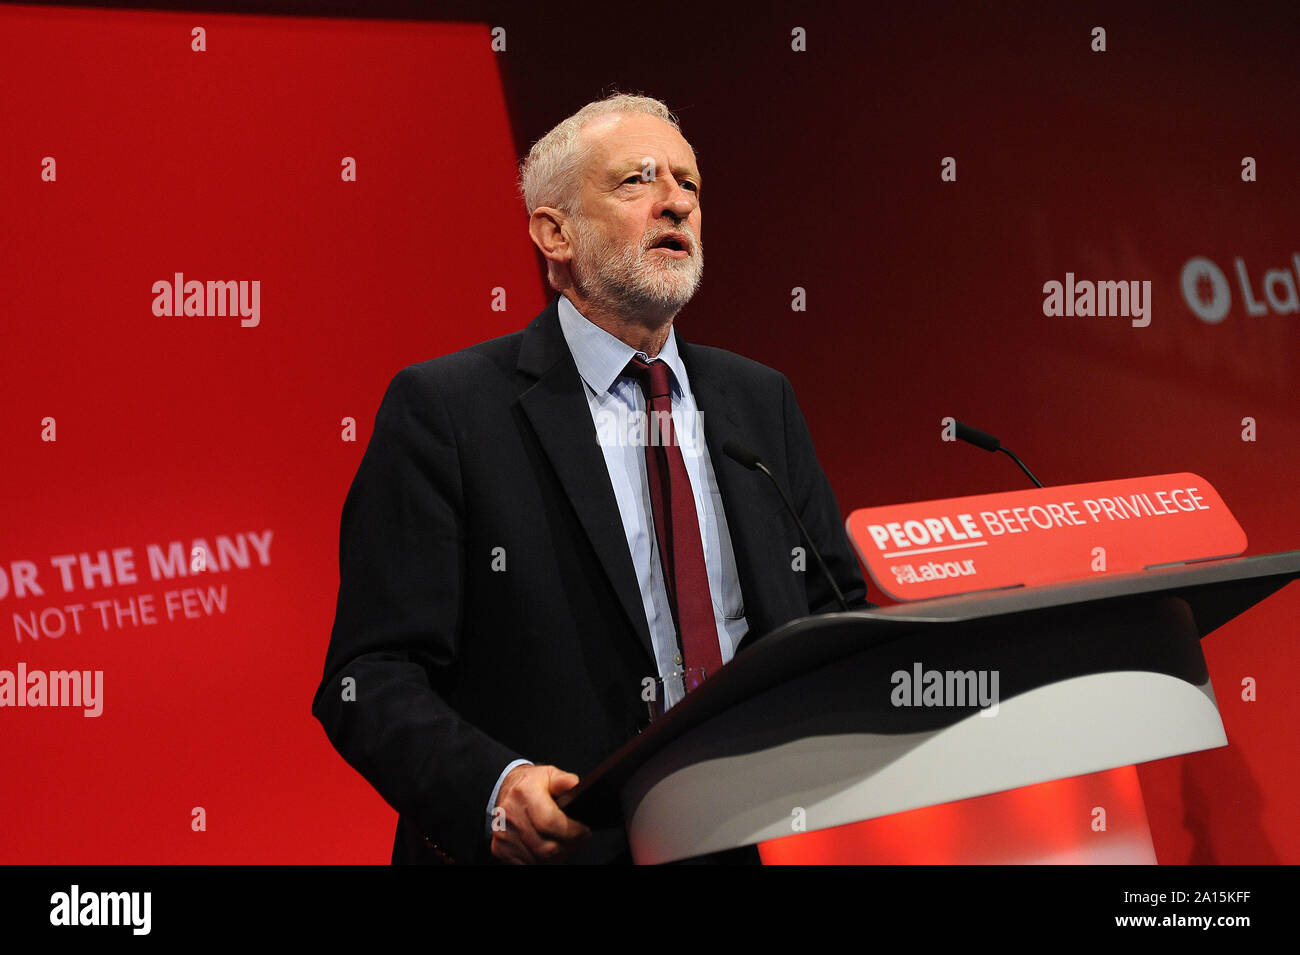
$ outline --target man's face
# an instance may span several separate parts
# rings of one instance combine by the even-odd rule
[[[594,119],[581,132],[593,146],[579,193],[580,212],[569,220],[575,253],[570,268],[575,286],[586,297],[618,311],[675,315],[691,298],[701,282],[703,261],[701,236],[700,179],[692,148],[676,130],[659,118],[642,114],[618,114]]]

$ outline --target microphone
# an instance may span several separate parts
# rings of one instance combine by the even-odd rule
[[[994,436],[974,428],[959,421],[955,421],[955,436],[959,439],[989,452],[1001,451],[1011,457],[1037,487],[1042,488],[1042,484],[1014,453],[1002,446],[1000,440]]]
[[[769,478],[779,494],[786,508],[795,521],[809,549],[813,554],[842,611],[849,612],[849,607],[815,544],[808,533],[791,502],[775,477],[754,452],[733,440],[728,439],[723,446],[724,453],[748,470],[760,470]]]

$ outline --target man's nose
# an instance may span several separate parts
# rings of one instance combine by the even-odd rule
[[[670,184],[667,194],[660,200],[658,213],[679,220],[684,220],[694,211],[698,204],[698,200],[693,192],[674,180],[667,180]]]

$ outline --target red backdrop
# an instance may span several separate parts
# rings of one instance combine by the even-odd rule
[[[5,220],[0,249],[6,312],[1,360],[0,669],[103,669],[103,716],[59,709],[0,709],[0,863],[386,861],[395,814],[331,749],[309,711],[334,611],[338,515],[386,382],[403,365],[522,327],[547,297],[513,186],[514,159],[549,126],[610,85],[658,94],[678,109],[707,181],[708,279],[679,321],[681,334],[779,366],[793,382],[843,509],[1020,486],[1011,463],[940,440],[941,418],[954,415],[1000,434],[1048,484],[1187,470],[1206,476],[1234,510],[1256,554],[1300,547],[1296,313],[1247,314],[1233,261],[1242,258],[1256,299],[1268,269],[1300,271],[1293,14],[1196,7],[1068,11],[946,9],[887,15],[830,7],[814,13],[771,5],[663,37],[630,37],[593,17],[563,25],[530,11],[453,24],[0,6],[0,76],[7,92],[0,169]],[[1160,862],[1298,862],[1295,681],[1298,592],[1293,586],[1209,637],[1204,645],[1231,745],[1137,770]],[[1044,316],[1042,284],[1077,277],[1152,281],[1152,322]],[[186,279],[260,282],[260,318],[155,316],[154,282]],[[780,858],[865,858],[903,831],[936,833],[940,815],[807,838]],[[1181,270],[1193,256],[1207,256],[1227,275],[1232,303],[1221,323],[1200,320],[1182,297]],[[154,580],[149,547],[234,556],[229,568]],[[83,575],[80,559],[133,559],[136,581]],[[17,563],[33,563],[42,594],[15,592]],[[942,834],[917,841],[916,858],[944,858]],[[1095,25],[1107,27],[1107,52],[1089,49]],[[1258,182],[1241,181],[1244,156],[1257,160]],[[504,27],[508,51],[492,51],[491,27]],[[940,161],[955,158],[957,181],[940,181]],[[1246,677],[1259,680],[1258,701],[1240,699]],[[806,289],[807,312],[791,312],[793,288]],[[806,30],[807,52],[790,49],[793,28]],[[58,561],[70,554],[71,589],[64,590]],[[1244,417],[1256,420],[1257,440],[1242,441]],[[207,831],[191,829],[194,808],[205,809]],[[158,622],[140,619],[147,595]]]

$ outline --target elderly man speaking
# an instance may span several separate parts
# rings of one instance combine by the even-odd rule
[[[702,178],[692,149],[666,105],[648,97],[617,95],[587,105],[536,142],[520,169],[531,239],[546,260],[549,282],[559,294],[522,331],[403,369],[393,378],[378,412],[374,432],[343,507],[337,613],[313,712],[340,753],[399,813],[393,862],[628,862],[623,833],[590,830],[561,811],[555,799],[646,725],[645,681],[688,688],[726,666],[744,635],[838,606],[826,580],[803,569],[799,531],[772,487],[721,453],[728,439],[754,449],[781,482],[851,606],[865,606],[865,586],[789,382],[778,372],[725,350],[686,343],[673,326],[703,277]]]

